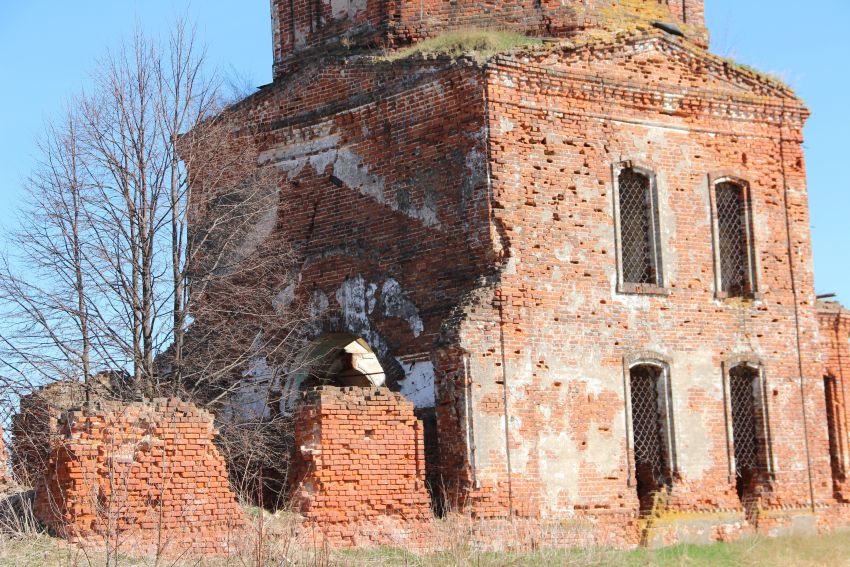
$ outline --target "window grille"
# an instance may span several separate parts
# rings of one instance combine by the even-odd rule
[[[720,266],[720,280],[721,290],[731,296],[744,296],[752,291],[750,251],[751,236],[747,203],[745,196],[745,189],[739,185],[727,182],[716,185],[716,201]]]
[[[649,365],[640,365],[632,368],[630,374],[632,428],[634,441],[633,449],[638,493],[643,512],[651,509],[653,496],[665,483],[669,472],[664,429],[664,418],[660,396],[660,389],[661,368]]]
[[[732,411],[734,451],[736,467],[739,477],[744,469],[757,470],[759,463],[759,442],[757,434],[757,408],[754,390],[758,376],[758,371],[743,365],[733,368],[730,372],[730,392]]]
[[[658,257],[656,245],[655,210],[650,180],[647,176],[630,169],[625,169],[620,173],[618,181],[619,193],[620,239],[622,280],[625,283],[662,285],[658,274]]]

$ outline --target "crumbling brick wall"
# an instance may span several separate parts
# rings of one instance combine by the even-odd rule
[[[150,554],[199,556],[222,553],[239,543],[234,531],[244,524],[243,514],[229,485],[225,464],[213,442],[215,433],[212,415],[180,400],[157,400],[149,404],[103,404],[99,410],[68,412],[60,421],[61,439],[52,446],[43,478],[36,486],[35,515],[53,532],[72,541],[102,543],[113,546],[119,543],[121,552]]]
[[[20,397],[18,412],[12,416],[10,454],[12,473],[15,480],[23,486],[32,487],[43,474],[51,447],[60,435],[59,423],[64,413],[72,409],[82,407],[86,400],[86,389],[89,389],[89,399],[92,403],[119,399],[128,401],[133,398],[128,384],[129,376],[122,372],[104,372],[95,376],[87,387],[83,382],[72,380],[61,380],[34,389],[29,393]]]
[[[674,420],[671,449],[676,460],[669,505],[677,511],[740,509],[729,448],[730,429],[724,404],[724,374],[735,357],[759,359],[764,377],[775,474],[766,482],[762,506],[800,510],[831,505],[825,418],[817,359],[817,329],[812,302],[814,292],[801,128],[809,113],[787,88],[743,69],[729,70],[725,63],[687,44],[661,36],[593,43],[572,52],[500,57],[488,63],[488,111],[492,166],[494,224],[504,232],[505,257],[497,288],[461,325],[458,333],[470,360],[447,360],[439,369],[471,368],[476,451],[469,459],[478,483],[501,496],[485,498],[487,507],[534,515],[587,509],[636,510],[635,483],[625,386],[630,360],[667,360]],[[618,284],[614,167],[627,160],[657,175],[664,289],[623,290]],[[725,174],[750,182],[761,295],[747,299],[722,298],[716,292],[710,181]],[[785,101],[785,115],[773,116],[769,100]],[[450,423],[455,407],[447,405],[440,423]]]
[[[431,518],[430,499],[426,489],[422,422],[415,418],[413,404],[387,389],[321,387],[305,393],[295,417],[296,452],[292,463],[293,503],[304,514],[307,524],[318,528],[330,542],[336,545],[415,545],[426,540],[428,535],[427,521]]]

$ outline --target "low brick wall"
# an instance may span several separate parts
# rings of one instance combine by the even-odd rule
[[[332,546],[400,545],[415,546],[432,542],[430,498],[425,486],[423,425],[414,415],[414,406],[401,395],[387,389],[322,387],[306,392],[295,417],[295,447],[292,492],[294,506],[304,515],[306,524],[317,529]]]
[[[239,544],[234,530],[244,525],[243,514],[230,488],[224,461],[213,443],[215,433],[212,415],[189,404],[174,400],[157,400],[149,404],[104,404],[98,410],[69,412],[60,422],[61,439],[51,447],[44,476],[36,486],[35,514],[54,533],[73,541],[108,545],[123,554],[202,556],[224,553]]]

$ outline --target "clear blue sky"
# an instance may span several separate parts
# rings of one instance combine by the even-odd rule
[[[61,111],[64,101],[84,86],[97,58],[131,35],[136,24],[149,33],[165,33],[176,15],[184,15],[197,24],[199,39],[206,44],[214,64],[258,86],[271,80],[271,38],[268,0],[35,0],[0,0],[0,224],[7,226],[14,221],[14,211],[21,196],[21,182],[31,167],[35,141],[46,119]],[[850,51],[850,3],[845,0],[817,0],[802,4],[797,0],[706,0],[709,23],[713,36],[712,51],[784,77],[807,102],[813,114],[805,132],[817,286],[818,293],[835,292],[850,307],[850,261],[848,233],[850,222],[850,188],[847,151],[850,146],[850,76],[846,59]]]

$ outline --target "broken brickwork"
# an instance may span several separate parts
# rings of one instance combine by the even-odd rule
[[[309,527],[319,530],[331,544],[345,546],[382,545],[417,546],[429,540],[430,500],[425,484],[423,425],[415,416],[413,404],[389,389],[320,387],[306,392],[295,417],[295,454],[292,467],[293,505],[302,512]]]
[[[848,441],[850,434],[847,424],[847,401],[850,375],[850,312],[837,302],[819,301],[818,306],[818,319],[820,326],[822,353],[824,360],[824,393],[827,410],[827,424],[830,446],[831,468],[836,499],[845,503],[850,502],[850,486],[848,486],[847,469],[850,464],[850,453],[848,453]]]
[[[342,332],[362,338],[386,365],[388,385],[413,402],[420,416],[434,412],[436,425],[424,430],[432,497],[481,519],[578,520],[598,526],[599,542],[727,540],[756,529],[774,533],[793,525],[811,525],[836,509],[814,287],[802,130],[810,112],[790,88],[769,77],[711,54],[676,14],[701,14],[701,3],[625,2],[589,4],[606,25],[577,27],[566,38],[489,57],[412,56],[390,60],[360,44],[350,51],[310,51],[311,38],[281,24],[283,12],[275,12],[278,73],[275,82],[230,109],[235,136],[251,137],[261,148],[259,167],[275,168],[281,179],[276,225],[260,225],[246,244],[290,242],[303,258],[296,290],[272,290],[307,302],[312,318],[311,339]],[[637,215],[646,226],[650,253],[638,283],[624,275],[623,179],[634,179],[643,175],[651,213]],[[410,41],[447,30],[440,7],[455,10],[445,20],[463,22],[463,10],[496,27],[508,27],[500,14],[476,10],[474,2],[457,2],[455,8],[425,2],[421,29]],[[638,373],[657,381],[654,411],[637,412],[632,384]],[[637,454],[635,434],[658,436],[651,467]],[[363,3],[363,29],[382,30],[370,16],[374,7],[405,8],[405,2]],[[650,25],[661,9],[682,26],[685,36]],[[542,13],[518,2],[515,17],[533,19]],[[541,10],[569,9],[570,3],[541,3]],[[640,415],[658,415],[657,423],[635,424]],[[287,37],[301,41],[305,51],[294,53]],[[330,479],[340,466],[324,462]]]
[[[13,415],[11,421],[11,466],[14,479],[22,486],[32,487],[42,477],[51,448],[60,435],[59,423],[65,412],[83,406],[86,401],[86,384],[71,380],[61,380],[37,388],[20,398],[18,412]],[[89,385],[89,400],[95,402],[132,398],[127,384],[127,375],[119,372],[103,372],[95,376]]]
[[[81,382],[61,381],[37,389],[27,395],[21,397],[18,412],[13,416],[11,425],[12,469],[15,478],[21,485],[31,487],[43,476],[52,446],[60,436],[59,423],[64,412],[81,406],[85,400],[85,391]]]
[[[212,415],[180,400],[157,400],[149,404],[102,404],[98,410],[68,412],[60,421],[61,438],[51,448],[44,475],[36,487],[35,514],[53,533],[73,541],[118,546],[121,552],[171,556],[200,556],[224,553],[238,545],[237,529],[244,525],[243,513],[230,488],[225,464],[213,442],[215,433]]]

